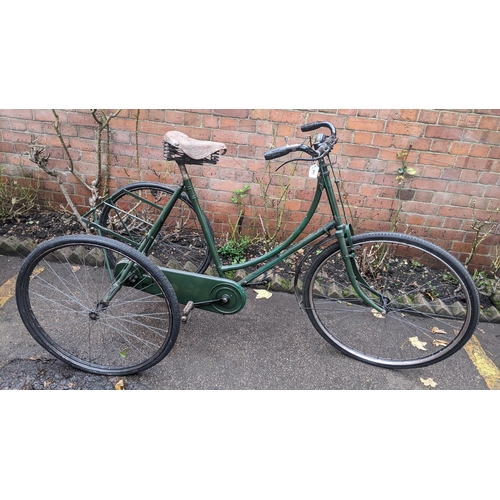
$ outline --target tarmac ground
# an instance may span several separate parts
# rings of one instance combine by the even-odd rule
[[[405,370],[390,370],[365,364],[341,354],[321,338],[299,307],[293,294],[274,292],[270,299],[257,299],[254,290],[247,289],[247,305],[236,315],[224,316],[195,309],[186,325],[182,325],[176,344],[167,357],[155,366],[141,374],[125,377],[122,382],[125,389],[140,390],[387,390],[429,390],[420,380],[431,378],[438,384],[430,390],[482,390],[500,388],[500,324],[481,323],[473,338],[466,347],[448,359],[425,368]],[[4,298],[0,300],[0,389],[86,389],[101,390],[114,389],[119,379],[81,372],[54,358],[35,342],[25,328],[18,313],[14,297],[10,296],[22,258],[2,255],[0,259],[0,284]]]

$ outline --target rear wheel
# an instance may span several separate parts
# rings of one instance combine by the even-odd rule
[[[394,368],[409,368],[426,366],[446,358],[460,349],[472,336],[479,319],[479,296],[470,275],[460,262],[440,248],[423,240],[408,235],[389,233],[373,233],[353,237],[356,263],[364,281],[363,287],[369,286],[374,291],[366,293],[385,310],[382,314],[368,306],[356,295],[348,277],[338,243],[332,245],[323,251],[312,265],[305,279],[303,301],[308,316],[319,333],[330,343],[342,352],[356,359],[375,365]]]
[[[150,260],[137,251],[122,243],[95,236],[80,235],[57,238],[44,243],[32,252],[24,262],[17,279],[16,296],[19,312],[26,327],[35,340],[51,354],[77,368],[92,373],[110,375],[128,375],[148,369],[164,358],[172,348],[176,340],[180,324],[180,314],[176,295],[168,280]],[[124,285],[120,285],[113,269],[109,264],[110,255],[115,262],[130,263],[127,279]]]
[[[139,182],[122,188],[109,198],[103,206],[99,219],[99,225],[113,231],[105,235],[125,242],[137,248],[140,243],[151,227],[157,220],[163,208],[170,200],[175,191],[172,187],[160,183],[148,182]],[[159,266],[199,273],[203,273],[208,267],[211,261],[211,257],[208,245],[195,211],[189,199],[184,194],[176,202],[157,236],[148,256]],[[211,225],[205,215],[206,221],[212,233]]]

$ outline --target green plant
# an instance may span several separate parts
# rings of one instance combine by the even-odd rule
[[[411,144],[407,150],[403,150],[397,154],[397,158],[401,161],[401,167],[397,169],[397,174],[396,179],[398,186],[395,197],[397,201],[397,207],[392,218],[390,231],[395,231],[399,220],[400,214],[402,210],[403,205],[403,201],[401,198],[401,193],[403,188],[409,186],[405,186],[405,181],[407,178],[411,178],[417,174],[416,170],[412,167],[407,166],[407,159],[410,152],[412,148]]]
[[[237,219],[232,229],[232,235],[233,239],[236,238],[236,233],[240,234],[243,222],[245,209],[244,204],[244,198],[248,193],[250,189],[250,185],[246,184],[242,189],[238,189],[233,191],[233,195],[231,197],[232,202],[237,205],[238,209],[238,214]]]
[[[231,238],[219,248],[219,253],[228,259],[233,265],[243,263],[245,262],[245,253],[250,244],[252,240],[249,236],[243,236],[236,238]]]
[[[476,269],[471,277],[474,281],[479,292],[483,293],[484,295],[491,296],[495,295],[500,288],[500,277],[496,276],[492,276],[488,275],[486,271],[479,271]]]
[[[397,154],[398,159],[400,159],[402,164],[400,168],[399,168],[397,172],[398,174],[396,178],[397,182],[401,185],[404,181],[407,176],[412,176],[416,175],[416,170],[413,168],[408,166],[406,162],[410,151],[413,148],[411,144],[408,150],[404,150]]]
[[[493,272],[496,277],[500,278],[500,244],[497,244],[495,248],[495,256],[492,260],[492,262]]]
[[[33,182],[23,170],[22,173],[22,180],[18,180],[10,176],[4,175],[5,167],[0,168],[0,220],[7,220],[15,217],[19,215],[30,211],[35,207],[38,195],[39,181]]]
[[[490,216],[488,220],[474,220],[470,227],[475,234],[474,239],[472,243],[470,252],[465,261],[465,266],[468,267],[475,255],[478,247],[484,240],[494,232],[499,224],[499,222],[495,220],[494,216]],[[498,254],[498,245],[496,248],[497,255],[493,262],[493,266],[497,265],[497,272],[500,267],[500,257]],[[500,213],[500,208],[496,208],[496,214]],[[472,202],[475,207],[475,199]]]
[[[234,190],[231,200],[238,207],[238,211],[236,220],[232,225],[230,221],[231,231],[228,233],[227,240],[218,250],[220,254],[228,259],[233,265],[245,262],[245,253],[252,240],[248,235],[241,236],[241,233],[245,210],[244,199],[250,189],[250,185],[246,184],[243,188]]]

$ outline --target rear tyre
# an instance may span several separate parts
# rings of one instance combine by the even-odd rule
[[[303,304],[310,319],[317,331],[331,344],[346,355],[370,364],[392,368],[412,368],[426,366],[445,359],[459,350],[471,338],[479,319],[479,294],[469,274],[459,261],[437,246],[409,235],[390,233],[373,233],[353,237],[357,265],[363,279],[376,294],[368,292],[370,297],[385,310],[383,314],[368,306],[356,295],[348,277],[338,243],[333,244],[322,252],[313,263],[305,279],[303,298]]]
[[[78,369],[101,375],[129,375],[148,369],[163,359],[174,346],[180,326],[180,314],[176,295],[168,280],[148,258],[125,244],[97,236],[78,235],[53,239],[40,245],[26,259],[19,273],[16,285],[16,298],[20,315],[26,327],[35,340],[51,354]],[[110,255],[117,262],[132,263],[125,285],[121,286],[113,297],[109,299],[118,282],[109,263]]]

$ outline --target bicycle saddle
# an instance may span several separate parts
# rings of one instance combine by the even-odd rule
[[[195,160],[200,160],[208,157],[214,154],[225,154],[227,149],[226,145],[222,143],[216,142],[193,139],[181,132],[177,131],[169,131],[164,136],[164,142],[182,151],[182,153]]]

